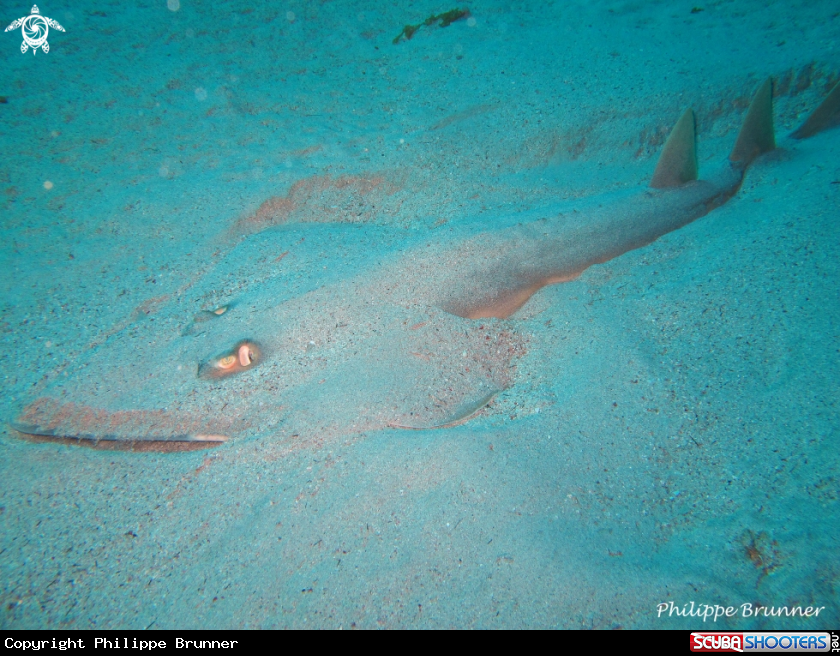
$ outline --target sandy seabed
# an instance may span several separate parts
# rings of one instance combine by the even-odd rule
[[[778,149],[753,164],[739,193],[721,208],[652,244],[590,269],[575,281],[542,289],[512,318],[486,323],[511,349],[505,389],[471,420],[447,429],[406,431],[362,425],[338,430],[321,416],[344,398],[377,390],[340,377],[288,409],[290,423],[261,426],[212,450],[176,453],[108,451],[29,441],[5,425],[0,430],[0,628],[828,628],[840,624],[838,417],[840,392],[840,128],[797,143],[785,138],[840,78],[840,16],[835,2],[473,2],[467,18],[393,42],[404,26],[453,8],[433,2],[161,2],[62,2],[38,6],[67,30],[49,32],[50,52],[20,53],[20,30],[2,34],[0,76],[2,335],[6,351],[0,417],[9,421],[47,388],[73,393],[74,376],[138,335],[150,347],[197,312],[238,296],[264,303],[358,280],[387,287],[374,273],[413,248],[548,215],[559,204],[602,194],[609,199],[647,183],[669,130],[686,106],[697,113],[700,176],[724,162],[756,86],[773,76]],[[660,604],[693,604],[752,608],[824,607],[818,616],[791,618],[755,613],[705,621],[656,611]],[[0,18],[10,23],[31,7],[4,1]],[[326,303],[302,325],[326,326],[332,308]],[[120,382],[141,388],[143,371],[129,369]],[[267,387],[249,388],[256,402]]]

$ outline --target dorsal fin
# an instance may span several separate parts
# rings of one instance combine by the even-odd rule
[[[772,82],[769,77],[757,91],[749,107],[747,114],[735,145],[729,157],[730,161],[745,168],[758,156],[775,148],[772,108]]]
[[[790,135],[796,139],[804,139],[812,136],[824,130],[840,124],[840,82],[838,82],[825,99],[811,114],[801,126]]]
[[[675,187],[696,179],[698,173],[696,155],[695,116],[692,109],[687,109],[682,115],[668,137],[649,186],[655,188],[664,188]]]

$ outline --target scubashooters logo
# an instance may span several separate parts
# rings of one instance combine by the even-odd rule
[[[33,5],[30,15],[22,17],[12,22],[5,30],[5,33],[20,27],[22,32],[23,40],[21,47],[21,52],[25,54],[30,47],[34,55],[40,47],[47,54],[50,48],[47,39],[50,27],[62,32],[65,32],[64,28],[55,20],[40,15],[37,5]]]
[[[695,652],[818,652],[827,652],[831,650],[832,640],[828,632],[692,632],[690,638],[690,651]]]

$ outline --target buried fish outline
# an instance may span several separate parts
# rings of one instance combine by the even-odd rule
[[[311,442],[388,427],[418,429],[454,426],[471,418],[512,380],[512,362],[526,349],[523,339],[504,322],[544,286],[575,279],[587,268],[648,244],[714,210],[738,192],[750,163],[775,147],[772,108],[772,83],[768,78],[754,96],[728,161],[707,180],[698,180],[694,111],[686,110],[669,135],[648,188],[608,203],[587,200],[574,212],[466,236],[456,233],[434,249],[420,245],[349,279],[291,294],[267,279],[236,303],[235,311],[203,312],[200,329],[183,329],[178,304],[159,314],[157,324],[145,323],[112,337],[101,350],[65,379],[57,380],[10,424],[19,432],[43,438],[130,449],[179,450],[217,445],[232,437],[281,432],[291,440],[305,435]],[[277,248],[277,240],[305,232],[308,244],[325,233],[317,227],[285,226],[249,236],[227,254],[233,262],[260,262],[260,248]],[[840,123],[840,83],[791,137],[804,139]],[[355,231],[347,239],[362,239],[364,232]]]

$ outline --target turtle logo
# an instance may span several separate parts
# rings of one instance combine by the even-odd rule
[[[40,15],[37,5],[33,5],[30,15],[18,19],[11,23],[5,30],[5,33],[20,27],[22,32],[23,42],[21,45],[21,52],[25,54],[31,46],[34,55],[40,47],[45,53],[49,53],[49,45],[47,41],[48,32],[50,27],[62,32],[66,30],[55,20]]]

